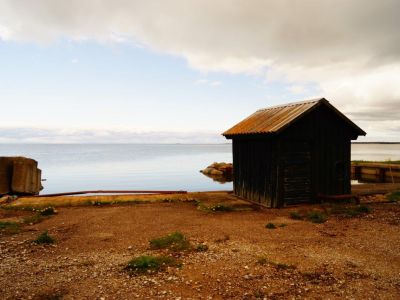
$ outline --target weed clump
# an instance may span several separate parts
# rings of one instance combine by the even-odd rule
[[[209,212],[230,212],[236,210],[230,205],[229,205],[221,203],[216,204],[212,206],[208,206],[201,202],[202,201],[195,200],[194,202],[198,209],[202,211]]]
[[[124,269],[131,274],[150,273],[158,272],[163,270],[169,266],[181,266],[174,258],[166,256],[147,256],[145,255],[134,258],[130,261],[128,263]]]
[[[305,219],[313,223],[322,223],[326,222],[327,218],[327,216],[326,214],[319,211],[312,211],[301,213],[297,211],[294,211],[290,213],[290,218],[292,219],[299,220],[303,220]]]
[[[274,266],[276,269],[281,270],[293,269],[297,268],[295,266],[283,263],[277,262],[272,261],[268,260],[266,256],[260,256],[257,260],[257,264],[262,265],[266,265],[268,264]]]
[[[56,214],[56,210],[52,207],[47,207],[39,211],[39,214],[42,216],[48,216]]]
[[[205,244],[198,244],[195,249],[196,249],[197,252],[204,252],[208,250],[210,248]]]
[[[191,248],[191,244],[181,232],[176,231],[176,232],[166,235],[166,236],[150,240],[150,249],[156,250],[159,249],[168,249],[174,251],[181,251],[188,250]]]
[[[368,206],[364,205],[359,205],[357,206],[353,206],[349,207],[343,206],[334,206],[330,211],[331,214],[339,215],[345,217],[356,217],[365,214],[371,213],[372,209]]]
[[[101,201],[97,201],[97,200],[95,201],[91,201],[91,205],[96,206],[100,206],[104,205],[111,204],[111,202]]]
[[[390,202],[399,202],[400,200],[400,191],[396,191],[398,192],[394,192],[390,194],[387,196],[387,200]]]
[[[56,290],[52,289],[38,294],[34,299],[49,300],[59,300],[63,299],[67,291],[63,290]]]
[[[257,264],[261,265],[265,265],[269,262],[267,258],[265,256],[261,256],[257,258]]]
[[[303,220],[303,216],[297,211],[292,211],[294,212],[290,212],[290,218],[296,220]]]
[[[275,224],[271,223],[269,223],[264,226],[268,229],[276,229],[277,228]]]
[[[34,243],[39,244],[51,244],[55,242],[55,239],[49,235],[47,230],[46,230],[37,237],[34,241]]]
[[[317,211],[314,211],[307,214],[307,218],[310,222],[314,223],[318,223],[318,224],[326,222],[327,218],[327,216],[326,215],[322,213]]]
[[[360,213],[362,214],[366,213],[365,214],[373,212],[372,211],[372,209],[368,206],[364,205],[360,205],[356,207],[355,210]]]
[[[39,223],[45,219],[45,216],[44,216],[39,213],[40,214],[37,214],[24,218],[22,222],[25,224],[27,224],[31,225]]]
[[[223,243],[228,241],[229,239],[230,241],[230,236],[226,234],[221,238],[219,238],[214,241],[217,243]]]
[[[296,267],[292,265],[290,265],[283,263],[274,263],[275,267],[280,270],[295,269]]]
[[[7,234],[15,234],[19,232],[21,228],[20,229],[20,224],[19,224],[15,222],[4,221],[0,221],[0,231],[3,232]]]
[[[215,211],[220,211],[229,212],[234,210],[232,206],[224,204],[217,204],[214,206],[210,207],[210,210]]]

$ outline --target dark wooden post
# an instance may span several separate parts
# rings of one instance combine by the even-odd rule
[[[358,166],[354,166],[354,178],[355,180],[359,180],[363,179],[361,177],[362,171],[362,167]]]
[[[383,183],[386,182],[386,169],[384,168],[379,168],[379,182]]]

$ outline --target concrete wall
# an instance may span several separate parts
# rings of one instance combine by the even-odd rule
[[[21,157],[0,157],[0,195],[9,194],[38,194],[42,188],[41,183],[41,170],[37,168],[38,163],[34,160],[29,158]]]

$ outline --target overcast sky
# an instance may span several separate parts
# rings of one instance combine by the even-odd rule
[[[337,0],[333,1],[315,0],[306,1],[208,0],[135,1],[131,0],[36,0],[28,1],[0,0],[0,142],[203,142],[226,142],[219,134],[256,110],[267,106],[316,97],[325,97],[367,132],[367,136],[359,141],[399,141],[400,123],[400,0]]]

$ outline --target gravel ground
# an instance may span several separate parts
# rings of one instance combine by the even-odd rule
[[[371,203],[372,213],[354,217],[331,216],[325,223],[316,224],[303,220],[294,220],[289,218],[290,211],[320,209],[318,205],[279,209],[253,210],[229,196],[218,195],[212,198],[204,194],[198,196],[198,201],[208,204],[231,202],[238,211],[216,212],[202,210],[192,203],[160,203],[114,206],[59,208],[58,213],[37,224],[27,225],[17,234],[0,233],[0,299],[282,299],[400,299],[400,205],[395,203]],[[131,258],[145,254],[150,255],[171,255],[183,263],[181,267],[171,267],[159,273],[131,276],[122,269]],[[176,231],[182,231],[194,246],[202,242],[210,247],[206,252],[187,251],[172,253],[165,250],[149,250],[149,240]],[[45,229],[56,239],[56,244],[43,246],[31,242]],[[16,220],[33,213],[0,209],[0,220]],[[279,226],[275,229],[268,229],[264,226],[270,222]]]

